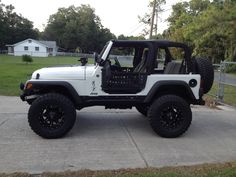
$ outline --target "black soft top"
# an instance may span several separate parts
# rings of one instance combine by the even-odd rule
[[[162,48],[167,49],[171,47],[182,48],[184,51],[184,63],[185,63],[187,67],[187,71],[190,72],[191,70],[191,57],[192,53],[190,48],[185,44],[183,43],[166,40],[162,40],[159,39],[155,40],[112,40],[113,44],[113,46],[122,47],[143,47],[143,48],[147,47],[153,51],[150,55],[151,55],[150,59],[154,59],[156,48]],[[154,60],[152,61],[148,61],[150,62],[154,62]]]
[[[190,49],[186,44],[178,42],[171,41],[169,40],[158,39],[156,40],[112,40],[115,46],[116,44],[119,45],[124,45],[122,46],[129,45],[143,45],[141,44],[146,45],[152,45],[162,47],[178,47],[186,49],[184,50],[189,50],[190,52]]]

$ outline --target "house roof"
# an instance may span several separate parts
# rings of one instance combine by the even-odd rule
[[[37,41],[43,44],[49,48],[56,48],[56,41]]]
[[[15,46],[25,42],[29,40],[35,41],[34,42],[49,48],[56,48],[57,46],[56,45],[56,41],[40,41],[29,38],[27,39],[11,45],[5,45],[8,46]]]

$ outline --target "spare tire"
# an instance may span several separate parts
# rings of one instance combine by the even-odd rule
[[[213,84],[214,78],[214,71],[212,63],[209,59],[205,58],[193,58],[192,60],[193,66],[192,70],[196,72],[194,73],[200,74],[201,78],[201,86],[203,90],[203,93],[208,93],[210,90]]]

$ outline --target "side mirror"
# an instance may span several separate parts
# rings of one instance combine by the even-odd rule
[[[96,66],[96,62],[98,65],[102,65],[103,61],[103,59],[101,59],[98,53],[94,52],[94,56],[95,64]]]
[[[78,60],[80,61],[82,66],[85,66],[88,62],[88,58],[86,57],[82,57]]]
[[[99,56],[97,52],[94,52],[94,58],[95,64],[101,62],[99,60]]]

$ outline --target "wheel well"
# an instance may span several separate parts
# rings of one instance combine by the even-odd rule
[[[190,105],[192,103],[195,98],[193,95],[192,91],[188,89],[185,85],[163,85],[159,87],[155,90],[155,92],[150,95],[148,95],[149,97],[146,101],[150,102],[149,103],[153,102],[153,101],[161,96],[166,95],[175,95],[180,97],[187,101]]]
[[[41,91],[44,93],[58,93],[63,95],[67,97],[72,101],[74,105],[76,105],[76,101],[73,97],[70,92],[66,87],[60,86],[49,86],[45,88]]]
[[[82,101],[75,89],[69,83],[63,82],[32,82],[33,86],[33,88],[30,92],[30,94],[39,94],[39,95],[47,93],[58,93],[63,95],[69,98],[76,107],[81,103],[82,103]]]

